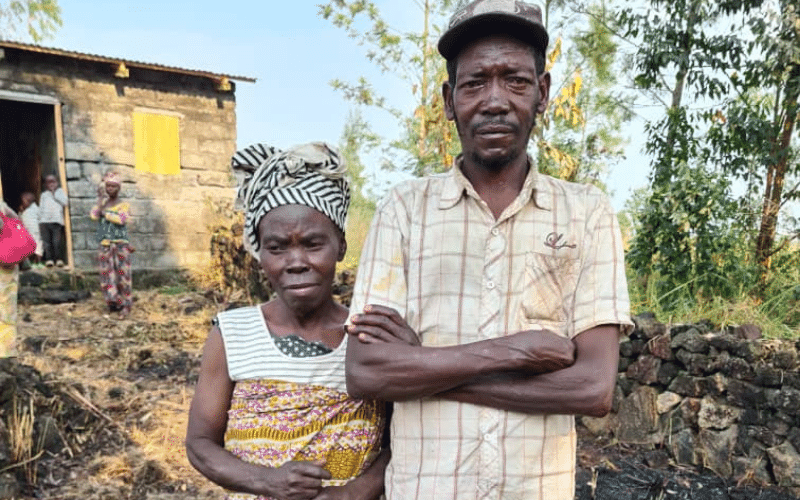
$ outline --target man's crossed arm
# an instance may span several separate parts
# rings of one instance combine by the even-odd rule
[[[602,325],[586,330],[570,340],[546,330],[526,330],[503,337],[448,347],[422,347],[417,335],[393,308],[369,304],[362,313],[353,316],[347,330],[353,337],[348,343],[347,362],[347,390],[354,396],[396,401],[435,397],[523,413],[554,413],[602,416],[610,410],[618,363],[618,325]]]

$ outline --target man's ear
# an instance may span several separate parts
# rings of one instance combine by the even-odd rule
[[[549,72],[545,72],[538,78],[539,100],[536,110],[537,114],[543,114],[546,110],[549,99],[549,94],[551,82],[551,76]]]
[[[454,120],[455,118],[454,108],[453,101],[453,90],[450,85],[449,81],[445,81],[442,85],[442,95],[444,104],[445,114],[448,120]]]

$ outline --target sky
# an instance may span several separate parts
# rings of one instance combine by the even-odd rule
[[[364,75],[396,106],[410,111],[413,107],[412,93],[407,84],[394,76],[381,74],[365,57],[365,50],[345,33],[318,15],[319,0],[278,2],[274,0],[224,2],[204,0],[105,0],[60,0],[63,24],[52,38],[44,41],[42,45],[112,57],[255,78],[256,83],[236,82],[237,147],[242,148],[254,143],[263,142],[282,148],[311,141],[323,141],[338,144],[351,105],[328,84],[334,77],[351,82]],[[615,209],[621,210],[632,189],[646,185],[649,161],[639,153],[642,145],[641,126],[639,122],[628,128],[630,143],[626,151],[627,160],[614,166],[605,181],[610,188]],[[421,23],[422,16],[414,0],[374,0],[384,17],[402,29],[412,29]],[[376,110],[364,110],[363,115],[382,136],[392,139],[399,135],[399,128],[387,113]]]

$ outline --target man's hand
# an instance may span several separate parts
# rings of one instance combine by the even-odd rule
[[[507,348],[511,351],[511,356],[519,362],[517,370],[531,374],[536,374],[550,372],[562,369],[572,365],[575,360],[575,344],[569,339],[558,335],[548,330],[536,329],[527,330],[513,334],[498,340],[505,343]]]
[[[322,468],[323,462],[290,461],[277,468],[272,470],[272,476],[267,482],[269,486],[269,495],[285,500],[309,500],[315,498],[323,491],[322,480],[331,478],[331,473]]]
[[[395,343],[399,342],[414,346],[421,345],[418,335],[409,326],[405,320],[394,308],[378,305],[366,305],[362,314],[354,315],[351,319],[352,324],[347,327],[347,333],[356,336],[360,342],[365,344],[382,343]]]

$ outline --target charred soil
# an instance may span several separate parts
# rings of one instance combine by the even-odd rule
[[[187,462],[183,442],[188,411],[199,369],[202,346],[210,326],[210,318],[227,307],[214,293],[181,289],[136,290],[133,313],[123,321],[110,314],[98,294],[76,303],[32,305],[19,305],[19,357],[0,361],[0,424],[6,422],[9,449],[4,452],[14,456],[11,467],[0,465],[0,478],[12,476],[18,488],[17,498],[73,500],[82,499],[178,500],[220,498],[223,491],[198,474]],[[600,440],[580,434],[576,500],[598,500],[797,500],[784,492],[731,483],[708,472],[675,466],[658,449],[629,446]]]

